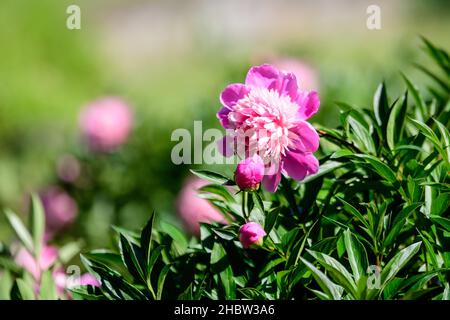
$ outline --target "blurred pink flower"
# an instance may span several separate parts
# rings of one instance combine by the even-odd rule
[[[84,274],[80,276],[80,285],[83,286],[89,285],[97,287],[100,287],[100,283],[97,279],[96,277],[91,274],[87,273]]]
[[[132,113],[128,105],[119,98],[110,97],[95,101],[82,110],[79,123],[83,135],[87,141],[91,149],[95,151],[106,152],[112,151],[124,143],[127,139],[132,129],[133,117]]]
[[[198,236],[200,233],[200,222],[209,223],[217,221],[226,224],[227,222],[223,215],[211,204],[207,200],[200,198],[197,192],[198,189],[208,184],[208,182],[197,177],[188,178],[183,187],[176,200],[176,206],[178,215],[182,221],[187,231]]]
[[[236,169],[235,176],[235,180],[240,189],[246,191],[253,191],[258,189],[264,175],[264,162],[257,154],[253,155],[253,156],[243,160],[239,163]]]
[[[266,170],[263,184],[268,191],[275,192],[283,174],[298,180],[303,180],[306,176],[317,172],[319,164],[313,153],[319,148],[319,137],[316,131],[306,120],[317,112],[320,104],[317,92],[313,91],[303,91],[299,89],[296,77],[293,73],[281,71],[270,65],[266,64],[260,66],[252,67],[248,73],[244,84],[237,83],[229,85],[222,91],[220,99],[223,106],[219,111],[217,115],[222,125],[231,136],[226,136],[223,145],[228,146],[231,140],[237,145],[238,152],[243,147],[245,154],[237,153],[245,158],[256,153],[260,155],[266,166]]]
[[[37,260],[29,251],[24,248],[20,248],[15,257],[15,261],[18,265],[22,267],[31,274],[36,281],[39,281],[42,273],[47,270],[56,262],[58,255],[58,251],[56,247],[47,245],[44,245],[41,250],[41,254]]]
[[[67,154],[60,157],[57,164],[57,173],[59,178],[63,181],[71,183],[77,180],[80,175],[81,171],[81,167],[80,163],[77,158],[69,154]]]
[[[77,216],[78,210],[76,202],[63,190],[58,187],[50,187],[40,195],[45,212],[46,220],[46,240],[52,238],[54,234],[66,228],[72,224]]]
[[[300,87],[304,90],[317,90],[319,86],[319,82],[317,72],[313,67],[302,61],[294,58],[283,58],[279,57],[281,58],[276,58],[270,61],[271,64],[280,70],[293,73],[296,76],[298,85]]]
[[[240,241],[244,248],[248,248],[252,247],[261,246],[263,243],[263,239],[265,235],[266,237],[266,233],[262,227],[262,226],[255,222],[249,222],[240,227],[239,236]]]
[[[66,289],[70,289],[75,288],[81,286],[92,285],[90,286],[100,287],[100,283],[97,278],[92,275],[88,273],[85,273],[79,276],[73,275],[68,275],[62,267],[54,270],[53,274],[53,278],[55,282],[59,295],[62,295]]]

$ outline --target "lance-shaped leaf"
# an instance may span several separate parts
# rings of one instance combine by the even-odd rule
[[[33,240],[34,250],[34,257],[40,257],[41,248],[44,236],[45,226],[45,216],[44,209],[40,200],[38,196],[32,194],[32,202],[31,223],[31,227]]]
[[[363,245],[354,237],[349,229],[344,230],[344,241],[351,269],[356,283],[358,283],[359,279],[364,275],[367,269],[368,262],[367,253]]]
[[[389,182],[389,183],[394,184],[397,182],[396,176],[394,172],[391,168],[376,157],[370,155],[360,154],[356,154],[358,155],[353,155],[358,158],[363,159],[369,164],[372,169],[376,172],[383,178]]]
[[[122,259],[127,268],[130,272],[137,280],[142,280],[145,284],[146,280],[142,268],[139,262],[138,257],[133,247],[133,244],[129,242],[129,240],[122,234],[120,234],[120,251]]]
[[[391,110],[387,126],[386,132],[387,142],[390,149],[394,150],[396,145],[401,139],[403,131],[405,117],[407,109],[407,100],[408,92],[405,92],[402,98],[401,102],[395,104]]]
[[[31,253],[35,252],[34,251],[33,241],[31,236],[27,229],[21,220],[15,213],[8,209],[6,209],[5,212],[7,218],[10,224],[18,237],[27,250]]]
[[[381,282],[382,288],[404,267],[419,250],[422,242],[417,242],[403,249],[394,256],[387,264],[383,269],[381,273]]]
[[[334,299],[335,300],[340,300],[342,296],[343,288],[340,286],[332,282],[323,272],[318,269],[312,264],[303,258],[299,258],[312,273],[314,278],[318,284],[330,300]]]
[[[228,185],[230,183],[230,179],[226,177],[221,174],[213,172],[206,170],[190,170],[193,174],[201,178],[221,185],[226,184]]]
[[[395,217],[392,223],[392,225],[384,241],[384,246],[387,247],[391,245],[400,233],[403,228],[404,228],[406,220],[410,215],[415,210],[420,207],[423,203],[414,203],[412,204],[407,206],[400,211]]]
[[[143,256],[144,254],[145,270],[145,275],[148,276],[148,270],[149,262],[151,254],[152,236],[153,225],[155,217],[155,212],[152,212],[152,214],[144,227],[141,232],[140,239],[140,243]]]
[[[386,126],[389,114],[389,106],[387,98],[386,88],[384,82],[378,86],[373,99],[373,107],[375,115],[377,122],[380,127],[384,127]]]
[[[352,276],[342,264],[331,256],[318,252],[306,249],[309,254],[315,258],[317,262],[321,264],[336,283],[342,286],[347,292],[352,294],[355,298],[356,292],[356,285],[352,277]]]

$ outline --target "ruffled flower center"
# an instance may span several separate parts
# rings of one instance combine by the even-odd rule
[[[296,127],[298,120],[297,114],[298,110],[298,105],[293,102],[289,96],[285,95],[280,95],[277,91],[264,88],[253,88],[248,94],[237,102],[233,109],[228,115],[228,119],[231,126],[234,130],[234,137],[237,142],[239,151],[239,144],[245,145],[245,152],[251,154],[257,152],[267,165],[268,162],[279,162],[282,157],[286,155],[286,151],[293,147],[298,136],[292,129]]]

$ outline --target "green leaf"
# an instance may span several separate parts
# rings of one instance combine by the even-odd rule
[[[427,258],[427,269],[434,270],[438,270],[439,266],[438,259],[432,244],[428,241],[425,235],[420,232],[421,238],[425,246],[426,253],[428,253],[429,261]]]
[[[22,300],[35,300],[36,298],[31,284],[26,281],[22,279],[17,279],[16,281],[19,292]]]
[[[344,241],[351,269],[356,282],[357,284],[359,280],[365,273],[367,268],[368,262],[367,254],[365,249],[359,241],[354,237],[349,229],[344,230]]]
[[[206,170],[191,170],[193,169],[189,170],[195,175],[203,179],[222,185],[228,183],[230,179],[218,173],[213,172]]]
[[[438,127],[439,131],[441,135],[441,139],[442,139],[444,143],[442,147],[443,147],[442,157],[446,160],[446,161],[448,165],[450,158],[450,134],[448,129],[440,122],[434,119],[434,120]]]
[[[342,295],[343,289],[343,288],[337,285],[330,280],[324,273],[319,270],[312,264],[306,260],[302,258],[299,258],[312,273],[314,278],[325,293],[328,297],[328,299],[340,300]]]
[[[265,214],[265,211],[263,201],[259,193],[255,192],[253,192],[251,193],[253,200],[253,201],[256,205],[257,208],[264,214]]]
[[[216,195],[222,198],[227,202],[235,203],[235,199],[234,198],[230,193],[224,186],[215,184],[210,184],[202,187],[197,191],[204,193],[208,193]]]
[[[55,284],[53,279],[52,272],[51,270],[46,270],[42,275],[40,289],[40,300],[57,300],[58,298]]]
[[[356,285],[351,275],[341,263],[332,257],[328,255],[310,250],[306,249],[309,254],[313,256],[325,269],[337,284],[341,285],[347,292],[352,294],[355,298],[356,292]]]
[[[236,287],[236,283],[234,280],[233,276],[233,272],[231,266],[229,265],[225,270],[221,272],[219,276],[221,280],[221,283],[224,289],[226,299],[232,300],[235,299]]]
[[[443,294],[442,300],[450,300],[450,284],[446,282],[445,287]]]
[[[140,236],[138,232],[131,231],[124,228],[118,226],[112,225],[112,229],[119,235],[122,234],[129,242],[134,244],[137,246],[141,245],[140,244]]]
[[[444,71],[448,78],[449,76],[450,78],[450,59],[448,55],[444,50],[440,49],[435,46],[429,41],[426,38],[422,37],[422,39],[429,54],[435,61]]]
[[[219,273],[226,269],[229,264],[225,250],[221,244],[217,242],[215,242],[212,250],[210,258],[211,272],[216,273],[214,274]]]
[[[79,286],[81,287],[71,288],[70,290],[71,294],[72,292],[73,300],[105,300],[104,296],[99,293],[96,293],[94,290],[98,288],[94,288],[90,286]]]
[[[362,154],[358,154],[353,156],[355,156],[355,157],[366,160],[375,171],[383,178],[389,182],[389,183],[394,184],[397,182],[396,176],[395,174],[390,167],[374,156]]]
[[[350,116],[348,116],[347,120],[350,126],[351,127],[358,145],[360,149],[367,150],[368,153],[374,154],[376,153],[376,149],[372,138],[369,132],[364,126],[364,125],[357,121],[357,120]]]
[[[41,201],[38,196],[33,194],[32,197],[32,201],[31,224],[31,229],[33,238],[34,250],[34,256],[39,258],[43,240],[45,228],[45,216],[44,209],[42,205]]]
[[[105,296],[110,299],[121,300],[147,300],[148,298],[138,289],[128,282],[126,280],[123,275],[112,269],[103,263],[96,261],[88,259],[83,255],[80,255],[81,260],[91,274],[96,275],[101,282],[101,289]]]
[[[155,218],[155,212],[152,212],[152,213],[146,224],[142,230],[141,232],[140,239],[140,243],[142,252],[144,256],[145,268],[145,276],[148,277],[148,272],[149,268],[148,267],[151,254],[152,236],[153,225]]]
[[[431,214],[430,218],[432,221],[438,224],[443,227],[448,231],[450,232],[450,219],[438,216],[432,215]]]
[[[161,300],[162,295],[164,287],[164,285],[166,277],[170,270],[170,265],[165,265],[163,269],[161,271],[158,277],[158,285],[157,296],[157,300]]]
[[[183,232],[173,225],[165,222],[164,221],[160,221],[159,225],[159,229],[163,232],[170,236],[174,241],[173,245],[174,245],[179,254],[183,253],[186,248],[187,248],[188,244],[188,242]]]
[[[380,127],[385,128],[387,124],[387,122],[389,115],[389,106],[387,97],[386,88],[384,82],[378,86],[378,87],[374,96],[373,101],[373,107],[375,115],[377,122]]]
[[[424,120],[427,114],[426,109],[426,105],[424,100],[420,92],[416,86],[402,73],[401,74],[406,84],[408,89],[412,96],[415,102],[416,106],[420,112],[420,120]]]
[[[0,300],[10,300],[10,295],[11,289],[13,285],[13,280],[11,275],[9,271],[4,270],[2,274],[0,276]]]
[[[265,232],[269,235],[271,231],[275,225],[277,220],[277,218],[280,212],[280,207],[277,207],[270,210],[269,211],[266,216],[264,226]]]
[[[448,161],[449,163],[448,153],[444,150],[445,148],[441,143],[439,139],[432,129],[430,127],[423,123],[414,119],[410,119],[416,126],[419,130],[435,147],[439,153],[440,153],[448,165]]]
[[[151,273],[155,264],[161,253],[163,248],[163,246],[157,246],[159,247],[155,247],[151,252],[150,256],[148,260],[147,267],[147,277],[148,281],[149,281]]]
[[[399,234],[405,225],[405,221],[410,215],[415,210],[420,207],[423,203],[414,203],[412,204],[407,206],[400,211],[395,217],[389,232],[388,233],[384,241],[384,246],[387,247],[391,245],[396,239]]]
[[[450,90],[450,86],[446,81],[442,79],[437,75],[421,64],[415,63],[414,65],[420,70],[426,74],[431,78],[445,90],[445,92],[449,92]]]
[[[395,149],[396,145],[401,139],[402,133],[403,131],[404,121],[407,109],[407,98],[408,94],[406,91],[402,98],[402,103],[396,103],[391,110],[388,122],[386,131],[387,143],[391,150]]]
[[[140,264],[135,251],[133,250],[133,246],[123,234],[120,234],[120,251],[122,259],[127,268],[136,280],[142,280],[145,284],[146,280],[143,271]]]
[[[309,176],[302,180],[302,183],[305,184],[317,179],[318,178],[329,173],[334,171],[346,165],[347,164],[341,162],[329,160],[319,166],[319,169],[317,173]]]
[[[417,242],[403,249],[394,256],[387,264],[383,269],[381,273],[381,283],[383,287],[401,270],[418,251],[420,248],[421,242]]]
[[[8,209],[6,209],[5,212],[6,215],[10,224],[18,237],[27,250],[32,253],[34,252],[33,241],[31,236],[27,229],[20,219],[15,213]]]
[[[336,200],[337,198],[344,206],[345,211],[349,212],[351,214],[357,218],[362,224],[368,228],[369,228],[369,226],[366,220],[362,214],[352,205],[343,199],[339,197],[336,196]]]

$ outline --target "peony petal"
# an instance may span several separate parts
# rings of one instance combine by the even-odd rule
[[[236,83],[237,84],[232,84],[227,86],[222,92],[220,96],[220,100],[223,106],[227,107],[230,109],[234,108],[233,107],[237,102],[238,101],[243,98],[249,93],[250,89],[245,86],[244,84]]]
[[[228,120],[228,115],[231,111],[230,109],[226,107],[222,107],[217,114],[217,118],[218,118],[222,126],[226,129],[230,128],[229,119]]]
[[[268,64],[264,64],[260,66],[255,66],[250,69],[246,77],[245,83],[247,86],[261,88],[273,89],[277,89],[280,75],[279,71],[274,67]]]
[[[264,176],[263,180],[263,184],[266,190],[270,192],[275,192],[281,180],[281,175],[282,174],[278,173],[273,175],[268,175]]]
[[[314,127],[307,122],[303,121],[300,121],[295,128],[291,129],[297,136],[296,141],[294,141],[295,147],[296,148],[291,151],[305,153],[311,152],[315,152],[319,147],[319,141],[320,139],[318,134]]]
[[[300,92],[298,96],[296,101],[299,106],[299,110],[298,115],[301,120],[305,120],[309,118],[315,114],[318,110],[320,105],[320,101],[318,95],[316,91],[312,91],[308,92]]]
[[[289,95],[292,101],[296,101],[296,100],[298,96],[298,83],[296,77],[293,73],[281,73],[280,71],[280,75],[278,84],[277,88],[278,92],[282,95]]]
[[[249,71],[246,78],[246,85],[251,87],[264,88],[275,90],[281,94],[279,95],[286,95],[291,97],[292,101],[296,101],[298,97],[298,83],[296,77],[293,73],[280,71],[274,67],[265,63],[264,65],[252,67]]]
[[[316,173],[318,171],[319,165],[317,158],[311,153],[301,154],[303,153],[288,152],[284,160],[283,164],[283,168],[290,177],[296,180],[302,180],[308,175]]]

